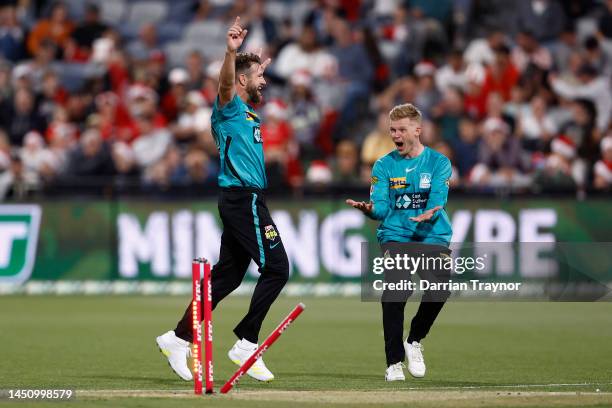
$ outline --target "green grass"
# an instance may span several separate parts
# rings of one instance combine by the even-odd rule
[[[270,384],[258,383],[246,376],[241,379],[235,396],[249,395],[248,391],[316,391],[313,395],[326,395],[323,391],[393,391],[447,387],[451,393],[469,385],[480,391],[491,390],[499,393],[523,391],[568,391],[593,392],[599,387],[602,396],[580,402],[594,406],[611,406],[612,378],[612,305],[608,303],[516,303],[453,302],[446,305],[431,333],[423,342],[428,370],[427,378],[387,384],[383,380],[385,367],[380,304],[363,303],[355,299],[305,298],[306,310],[265,355],[266,362],[277,378]],[[156,347],[154,337],[173,327],[186,306],[186,299],[179,297],[16,297],[0,297],[0,328],[1,350],[0,389],[21,388],[66,388],[84,390],[191,390],[192,384],[181,381],[172,373]],[[218,388],[237,368],[227,359],[226,352],[235,340],[231,330],[248,307],[248,298],[229,297],[214,312],[215,379]],[[149,397],[127,398],[102,396],[78,401],[78,406],[166,406],[167,399]],[[260,401],[231,399],[227,396],[208,396],[207,406],[287,407],[287,401]],[[281,297],[273,306],[263,327],[261,337],[265,337],[299,300]],[[302,402],[294,393],[292,407],[334,406],[309,399]],[[200,398],[181,398],[181,408],[202,405]],[[600,385],[571,386],[553,385],[532,387],[502,388],[511,385],[578,384],[583,383]],[[412,301],[406,308],[407,325],[417,305]],[[502,406],[513,406],[520,401],[515,398]],[[20,402],[19,407],[42,405]],[[356,392],[353,406],[361,402]]]

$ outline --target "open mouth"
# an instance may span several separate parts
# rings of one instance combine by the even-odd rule
[[[399,149],[403,148],[404,144],[402,141],[396,141],[394,142],[397,148]]]

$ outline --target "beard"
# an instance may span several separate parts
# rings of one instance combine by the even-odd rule
[[[261,95],[257,88],[258,87],[256,87],[252,85],[247,85],[246,90],[246,92],[248,97],[249,103],[253,104],[257,104],[261,102]]]

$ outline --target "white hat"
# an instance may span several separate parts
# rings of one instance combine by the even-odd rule
[[[181,68],[173,68],[169,73],[168,79],[171,84],[181,84],[186,83],[189,79],[189,75],[187,71],[185,69]]]
[[[492,117],[485,120],[483,127],[484,132],[487,133],[495,131],[500,131],[507,135],[509,132],[509,126],[501,119],[494,117]]]
[[[187,95],[186,97],[187,103],[195,105],[199,107],[203,106],[205,102],[204,98],[201,93],[202,92],[196,91],[190,91]]]

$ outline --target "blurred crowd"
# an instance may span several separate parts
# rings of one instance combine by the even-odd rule
[[[210,116],[225,45],[225,32],[237,14],[249,30],[243,49],[272,57],[264,103],[256,108],[263,116],[262,132],[270,189],[285,190],[368,185],[373,162],[395,148],[388,135],[388,112],[395,103],[413,102],[424,113],[423,143],[447,155],[453,163],[452,187],[483,191],[575,191],[610,190],[612,183],[612,0],[326,0],[270,1],[188,0],[0,1],[0,197],[23,198],[57,185],[124,186],[163,193],[178,187],[205,189],[215,186],[219,157],[210,129]]]

